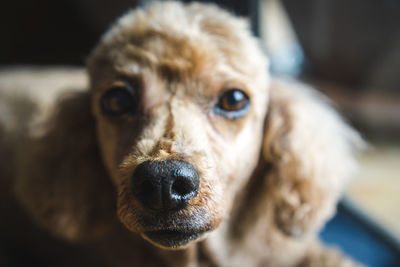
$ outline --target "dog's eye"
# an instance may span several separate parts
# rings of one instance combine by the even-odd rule
[[[226,91],[220,96],[219,101],[216,107],[216,112],[227,116],[230,118],[236,118],[240,117],[244,115],[248,109],[250,103],[249,98],[242,90],[236,89],[233,89]]]
[[[133,94],[133,90],[127,86],[116,86],[109,89],[101,98],[101,108],[103,112],[107,115],[114,116],[119,116],[127,113],[131,113],[135,111],[136,105]]]
[[[235,90],[230,90],[224,93],[220,99],[220,103],[219,103],[221,108],[227,111],[237,111],[243,109],[248,103],[248,98],[246,94],[242,91],[237,89],[233,89]]]

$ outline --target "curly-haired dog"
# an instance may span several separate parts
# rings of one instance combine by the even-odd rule
[[[17,71],[2,75],[2,116],[1,136],[2,163],[3,177],[15,177],[15,190],[19,201],[36,223],[56,237],[68,240],[68,245],[49,237],[41,238],[36,227],[18,240],[36,239],[32,251],[45,244],[51,252],[41,256],[50,258],[51,265],[74,266],[82,265],[111,266],[333,266],[354,264],[339,253],[319,244],[316,237],[318,231],[331,215],[344,184],[354,170],[353,150],[361,140],[316,92],[300,84],[286,81],[270,81],[267,69],[268,62],[244,19],[238,18],[212,5],[165,2],[128,12],[105,34],[88,58],[89,90],[68,90],[65,85],[84,87],[84,74],[75,70],[38,71],[30,76]],[[62,92],[71,92],[53,106],[53,99]],[[20,109],[24,106],[25,112],[15,113],[9,99]],[[27,223],[28,217],[21,213],[18,220]],[[12,116],[18,116],[19,125],[13,125]],[[6,84],[16,90],[11,97]],[[16,161],[11,162],[11,154],[15,154]]]

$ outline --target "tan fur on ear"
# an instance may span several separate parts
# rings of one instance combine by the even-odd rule
[[[274,208],[274,219],[277,226],[283,233],[292,236],[303,236],[309,233],[315,233],[334,212],[336,204],[346,180],[353,174],[356,168],[353,152],[354,148],[362,144],[361,139],[355,131],[345,124],[337,114],[322,98],[318,93],[307,87],[294,82],[282,81],[274,81],[271,88],[271,97],[268,117],[267,118],[263,149],[264,159],[273,166],[272,170],[268,175],[268,193]]]
[[[90,111],[90,97],[88,92],[74,94],[58,103],[58,110],[46,125],[47,130],[42,137],[27,137],[18,156],[23,161],[18,168],[19,172],[16,187],[18,198],[33,216],[37,222],[51,231],[55,235],[72,240],[91,238],[102,234],[110,224],[110,220],[115,219],[115,199],[113,186],[110,182],[101,161],[97,145],[95,130],[95,123]],[[29,159],[25,163],[23,159]]]

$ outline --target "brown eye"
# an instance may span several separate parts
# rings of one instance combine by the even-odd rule
[[[132,113],[136,111],[136,103],[134,98],[133,91],[130,87],[126,86],[114,86],[104,93],[104,94],[101,98],[101,108],[104,114],[111,116],[120,116],[127,113]]]
[[[236,89],[232,89],[223,93],[220,97],[216,107],[216,112],[221,115],[224,115],[232,119],[240,117],[246,114],[250,103],[249,98],[242,90]]]

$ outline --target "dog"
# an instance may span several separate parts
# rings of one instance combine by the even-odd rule
[[[318,241],[317,232],[334,213],[336,204],[346,182],[356,171],[355,152],[362,142],[358,134],[344,122],[323,96],[307,86],[295,81],[271,78],[268,71],[268,60],[255,37],[251,35],[247,21],[211,4],[168,2],[161,2],[125,13],[103,36],[87,59],[88,86],[85,81],[86,73],[73,69],[2,71],[0,107],[3,111],[0,120],[0,140],[2,183],[12,184],[17,200],[14,204],[11,192],[4,196],[12,222],[7,224],[8,230],[17,229],[18,235],[7,234],[7,238],[22,246],[28,242],[30,254],[39,255],[52,266],[359,266],[335,249],[327,248]],[[18,257],[9,256],[10,247],[3,245],[4,262],[21,261]],[[31,259],[41,262],[41,258],[32,255]]]

